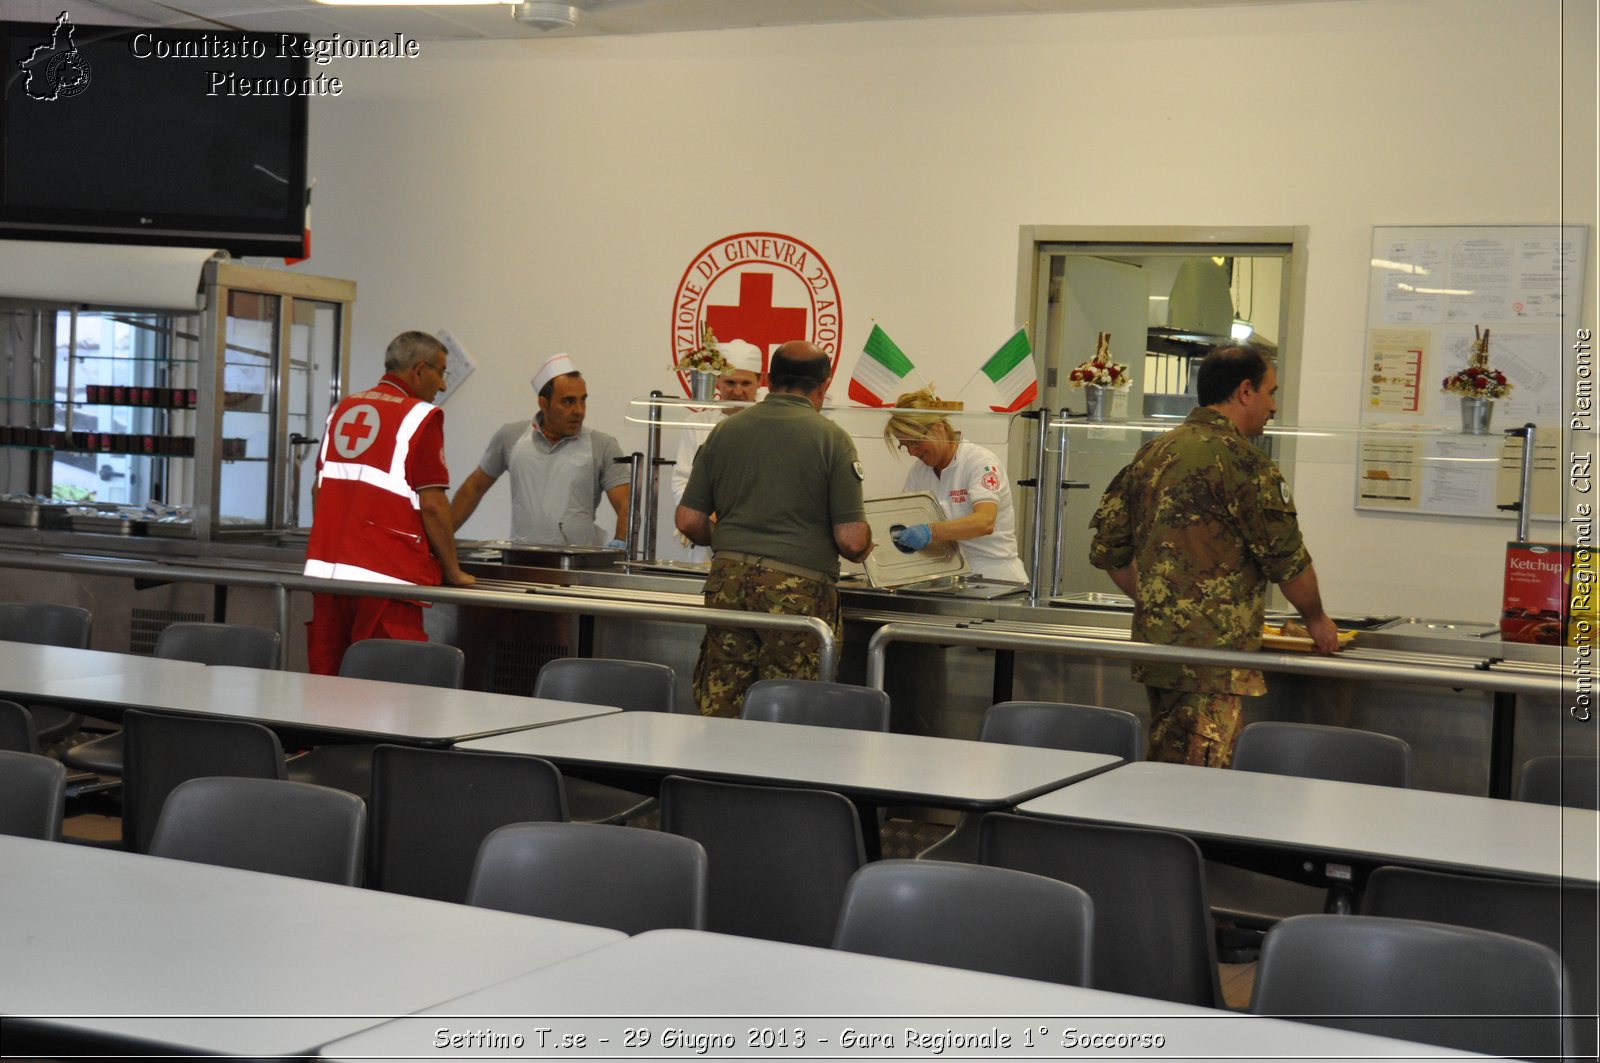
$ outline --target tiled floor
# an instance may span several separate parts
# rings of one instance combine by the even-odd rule
[[[1227,1007],[1234,1009],[1242,1009],[1248,1006],[1252,991],[1256,965],[1252,962],[1238,964],[1219,964],[1219,972],[1224,1001]]]
[[[66,837],[89,841],[115,841],[121,839],[121,819],[115,817],[93,814],[81,814],[65,819],[63,826],[63,833]]]

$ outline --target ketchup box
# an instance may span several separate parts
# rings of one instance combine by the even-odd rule
[[[1500,629],[1502,640],[1513,642],[1560,645],[1565,643],[1564,618],[1566,614],[1569,571],[1572,559],[1572,548],[1559,544],[1513,542],[1507,544]]]

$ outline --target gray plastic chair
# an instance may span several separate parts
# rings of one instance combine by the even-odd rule
[[[1050,820],[994,812],[984,817],[978,834],[981,863],[1045,876],[1081,887],[1094,902],[1092,984],[1094,988],[1209,1007],[1220,1007],[1221,997],[1211,921],[1200,852],[1189,838],[1170,832]]]
[[[230,666],[272,669],[277,667],[280,637],[277,631],[259,626],[225,623],[176,622],[168,625],[158,634],[153,653],[154,657],[218,666]]]
[[[1056,702],[1010,701],[995,704],[986,712],[979,735],[981,741],[1046,748],[1110,754],[1131,762],[1143,759],[1145,740],[1143,720],[1132,712],[1108,707]]]
[[[979,741],[1115,755],[1128,762],[1142,760],[1145,743],[1144,722],[1133,712],[1108,707],[1052,702],[1011,701],[994,704],[985,714],[980,730]],[[978,832],[982,814],[963,813],[951,833],[919,854],[917,859],[972,862],[978,861]]]
[[[347,650],[341,662],[338,675],[348,677],[460,689],[464,681],[464,653],[460,648],[441,643],[393,639],[368,639],[353,643]]]
[[[1497,1056],[1560,1056],[1566,1010],[1561,959],[1552,949],[1534,942],[1477,929],[1402,919],[1336,915],[1306,915],[1284,920],[1267,933],[1256,972],[1251,1012]]]
[[[741,711],[741,719],[885,732],[890,730],[890,700],[887,693],[873,688],[833,682],[784,678],[759,680],[750,686],[745,695]]]
[[[781,678],[756,681],[747,691],[742,705],[740,718],[748,720],[884,732],[890,731],[890,699],[886,692],[872,688],[825,681]],[[874,860],[881,856],[881,829],[883,816],[879,805],[866,799],[851,802],[856,806],[868,858]]]
[[[25,707],[14,701],[0,700],[0,750],[38,754],[40,750],[33,714]]]
[[[675,703],[676,683],[674,671],[666,665],[636,661],[599,658],[563,658],[548,662],[539,671],[533,693],[534,697],[616,707],[626,711],[671,712]]]
[[[338,674],[343,677],[455,689],[463,688],[465,668],[464,653],[459,647],[441,643],[393,639],[371,639],[354,642],[345,652]],[[377,743],[324,743],[289,761],[288,775],[291,780],[341,789],[365,799],[370,798],[372,783],[372,758]]]
[[[89,648],[93,615],[86,608],[58,603],[0,603],[0,640],[43,645],[51,645],[75,648]],[[31,706],[38,740],[45,743],[59,741],[77,732],[82,722],[82,714],[48,705]]]
[[[0,834],[54,841],[60,838],[64,812],[65,768],[54,759],[27,752],[0,750]]]
[[[1409,787],[1410,746],[1398,737],[1344,727],[1271,721],[1249,724],[1240,733],[1232,763],[1233,770],[1394,787]],[[1246,928],[1265,928],[1288,916],[1320,912],[1350,912],[1355,896],[1347,884],[1327,886],[1209,860],[1207,864],[1208,885],[1216,915]],[[1292,875],[1300,869],[1299,861],[1287,859],[1274,868]]]
[[[1600,807],[1600,761],[1593,757],[1549,755],[1530,759],[1522,767],[1515,791],[1515,798],[1520,801],[1595,810]]]
[[[1350,728],[1263,720],[1241,729],[1231,767],[1236,770],[1384,786],[1409,787],[1410,746],[1398,737]]]
[[[1051,878],[1003,868],[964,864],[891,860],[867,865],[856,872],[848,884],[833,945],[835,949],[1079,986],[1090,985],[1093,902],[1083,889]]]
[[[1578,1042],[1567,1054],[1594,1059],[1597,1050],[1594,1014],[1600,980],[1596,957],[1598,888],[1590,883],[1505,880],[1396,867],[1379,867],[1369,876],[1360,904],[1363,915],[1410,919],[1474,928],[1535,941],[1560,953],[1566,965],[1570,999],[1582,1009],[1587,1001],[1588,1021],[1576,1023]]]
[[[237,720],[163,715],[135,710],[124,712],[125,764],[122,825],[124,847],[147,853],[167,797],[182,783],[191,779],[218,776],[281,780],[285,778],[284,754],[275,733],[256,723]]]
[[[689,838],[636,828],[573,823],[519,823],[498,828],[487,837],[480,848],[466,900],[471,905],[615,929],[631,935],[657,929],[704,929],[706,900],[707,857],[703,846]]]
[[[669,666],[654,663],[600,658],[563,658],[545,663],[536,678],[533,697],[615,707],[628,711],[672,712],[676,698],[676,677]],[[596,781],[565,776],[568,813],[573,822],[619,824],[629,822],[656,808],[656,797]]]
[[[364,855],[366,810],[360,798],[340,790],[275,779],[205,777],[186,781],[173,790],[163,807],[149,848],[150,855],[350,886],[360,885]]]
[[[567,819],[560,773],[550,762],[530,757],[379,745],[373,752],[368,851],[368,885],[380,890],[460,903],[465,901],[480,847],[494,829],[513,823]]]
[[[865,860],[860,823],[854,806],[840,794],[818,790],[740,785],[670,776],[661,782],[662,830],[697,840],[709,857],[706,930],[825,947],[832,942],[846,885]]]
[[[178,622],[166,626],[157,637],[153,654],[157,658],[186,661],[208,665],[227,665],[267,669],[276,668],[280,638],[275,630],[255,626],[220,623]],[[122,732],[115,732],[70,748],[62,754],[62,761],[71,767],[105,776],[121,776],[123,772],[124,745]]]
[[[86,608],[58,603],[0,603],[0,640],[41,645],[88,648],[92,624],[92,614]]]

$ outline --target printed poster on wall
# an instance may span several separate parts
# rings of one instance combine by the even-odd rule
[[[1476,517],[1516,516],[1499,508],[1519,499],[1523,448],[1521,439],[1504,435],[1504,429],[1535,424],[1534,474],[1530,483],[1533,517],[1559,518],[1563,414],[1561,382],[1564,337],[1577,327],[1581,304],[1587,231],[1585,226],[1374,227],[1372,245],[1356,507]],[[1489,363],[1513,384],[1510,393],[1495,401],[1489,434],[1476,436],[1463,431],[1460,396],[1442,391],[1443,380],[1466,366],[1479,329],[1490,331]]]

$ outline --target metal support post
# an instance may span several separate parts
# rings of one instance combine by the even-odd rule
[[[1041,409],[1022,413],[1021,417],[1039,420],[1039,428],[1036,439],[1034,474],[1031,478],[1017,481],[1020,486],[1030,486],[1034,488],[1033,525],[1029,574],[1029,603],[1035,605],[1039,602],[1043,551],[1043,530],[1045,507],[1045,456],[1050,420],[1047,410]]]
[[[647,407],[646,446],[644,460],[644,492],[642,502],[637,492],[631,496],[630,504],[642,512],[642,538],[630,555],[633,560],[654,561],[657,557],[657,513],[659,506],[660,466],[675,464],[661,458],[661,407],[659,403],[652,403]],[[659,390],[651,390],[650,398],[662,398],[665,394]]]

